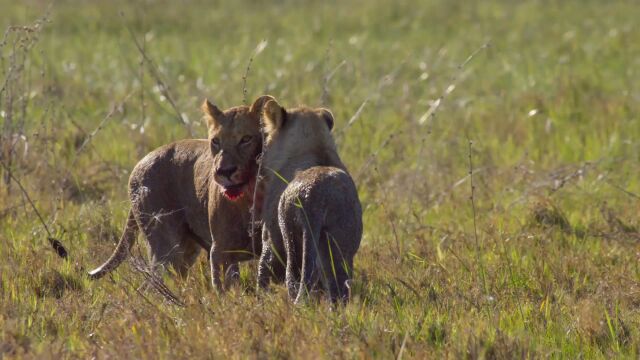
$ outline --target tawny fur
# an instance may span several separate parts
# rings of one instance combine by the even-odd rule
[[[270,278],[281,281],[283,266],[290,297],[299,303],[320,282],[332,301],[349,299],[348,282],[352,277],[353,259],[359,247],[362,235],[362,210],[355,185],[338,155],[331,131],[333,124],[333,116],[328,110],[303,108],[284,110],[276,101],[270,101],[265,104],[263,117],[267,134],[263,166],[265,177],[265,197],[262,214],[264,223],[262,252],[257,283],[261,287],[267,287]]]
[[[135,167],[129,179],[129,195],[131,206],[123,234],[112,256],[102,265],[89,273],[93,279],[98,279],[113,270],[126,258],[140,230],[148,242],[151,265],[156,272],[170,264],[178,274],[185,275],[196,259],[202,248],[210,252],[212,271],[212,280],[216,288],[221,289],[221,271],[230,270],[230,277],[237,273],[237,262],[252,258],[260,252],[261,242],[252,243],[250,233],[251,209],[257,169],[256,159],[261,152],[262,142],[260,127],[260,116],[262,107],[267,100],[274,99],[268,95],[257,99],[251,107],[241,106],[222,111],[208,101],[202,104],[208,129],[208,139],[194,139],[179,141],[156,149],[143,158]]]

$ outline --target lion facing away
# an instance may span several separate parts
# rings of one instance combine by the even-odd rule
[[[352,277],[354,257],[360,245],[363,230],[361,206],[355,185],[338,155],[331,131],[334,121],[332,113],[325,109],[298,108],[285,110],[273,99],[264,105],[263,114],[266,137],[263,167],[265,171],[265,197],[262,214],[264,223],[262,253],[259,266],[258,285],[265,288],[271,275],[279,276],[283,264],[278,260],[286,258],[285,276],[290,298],[300,303],[319,281],[332,301],[346,301],[349,296],[348,281]]]
[[[202,106],[208,129],[208,138],[183,140],[160,147],[147,155],[133,169],[129,181],[129,194],[131,206],[122,236],[111,257],[102,265],[89,273],[92,279],[100,278],[114,269],[126,258],[140,230],[148,242],[150,259],[153,270],[157,271],[170,264],[179,275],[185,275],[196,259],[202,248],[210,252],[213,285],[222,290],[221,271],[228,270],[229,278],[237,275],[237,262],[250,259],[260,251],[261,243],[252,244],[252,237],[249,233],[252,203],[257,171],[256,159],[262,151],[262,138],[260,126],[260,119],[263,103],[274,98],[263,95],[250,106],[241,106],[222,111],[207,100]]]

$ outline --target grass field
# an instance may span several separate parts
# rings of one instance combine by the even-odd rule
[[[178,2],[168,1],[56,2],[0,0],[0,29],[6,29],[0,48],[0,160],[0,346],[0,358],[566,358],[638,358],[640,351],[640,29],[640,7],[635,1],[443,1],[278,1]],[[146,278],[126,262],[112,276],[92,283],[83,274],[107,258],[119,237],[129,207],[126,189],[130,169],[150,150],[177,139],[207,136],[198,106],[206,96],[225,109],[266,93],[274,95],[284,105],[328,106],[336,115],[336,137],[342,158],[355,178],[364,210],[365,234],[356,260],[353,299],[346,307],[333,310],[325,303],[293,307],[281,285],[257,298],[255,291],[255,261],[243,264],[241,284],[222,296],[211,289],[206,256],[202,256],[185,281],[166,276],[166,284],[186,306],[176,306],[152,289],[140,289]],[[68,260],[59,259],[49,246],[44,224],[69,252]],[[144,241],[138,241],[135,252],[144,253]]]

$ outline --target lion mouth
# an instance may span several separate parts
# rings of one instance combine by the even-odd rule
[[[226,198],[227,197],[230,200],[235,201],[242,197],[244,193],[245,188],[248,183],[249,182],[243,182],[243,183],[226,186],[222,186],[222,192]]]

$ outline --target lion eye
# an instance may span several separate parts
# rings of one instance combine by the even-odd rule
[[[213,150],[218,151],[220,148],[220,140],[217,138],[213,138],[211,141],[211,146]]]
[[[248,135],[247,135],[243,137],[242,138],[239,143],[239,145],[246,145],[250,143],[252,139],[252,136]]]

